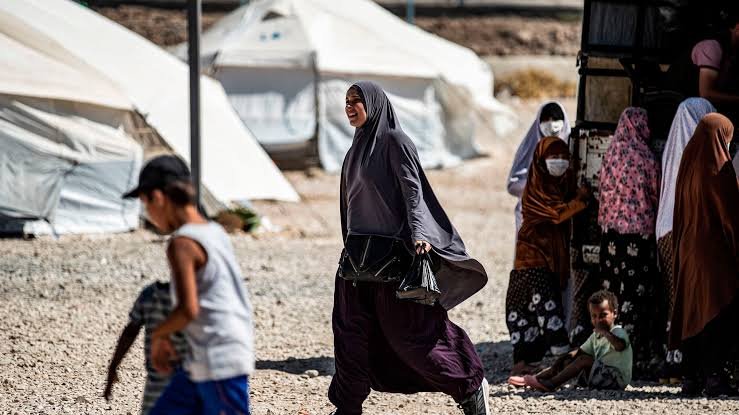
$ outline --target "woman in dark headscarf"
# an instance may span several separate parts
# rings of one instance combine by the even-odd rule
[[[660,187],[660,170],[658,161],[648,145],[650,134],[646,109],[628,106],[621,114],[617,128],[605,156],[599,173],[600,193],[598,222],[602,230],[600,253],[600,276],[602,287],[617,294],[620,306],[617,318],[629,335],[634,351],[634,371],[637,378],[655,376],[655,368],[649,363],[658,361],[663,338],[655,334],[663,332],[663,324],[656,321],[654,310],[659,303],[654,296],[658,278],[655,229]]]
[[[514,267],[510,277],[506,300],[506,320],[514,349],[512,377],[532,372],[548,350],[557,356],[570,350],[561,299],[561,290],[566,284],[569,274],[569,219],[586,208],[586,201],[589,196],[588,188],[582,187],[575,196],[573,174],[569,166],[569,146],[558,137],[544,137],[536,146],[522,200],[523,222],[518,234]]]
[[[345,158],[341,174],[340,207],[343,238],[370,235],[394,237],[402,241],[408,253],[428,251],[439,266],[436,276],[442,294],[437,304],[430,306],[396,298],[397,282],[355,282],[346,280],[337,275],[334,298],[333,321],[336,372],[329,390],[329,399],[337,408],[336,414],[361,414],[363,402],[371,390],[396,393],[443,392],[453,397],[467,415],[489,414],[487,399],[488,388],[481,361],[466,333],[448,319],[447,311],[481,289],[488,278],[480,263],[468,256],[463,242],[436,198],[421,167],[415,146],[401,129],[391,103],[381,88],[372,82],[357,82],[347,92],[345,109],[351,125],[356,128],[353,143]]]
[[[736,345],[737,317],[736,298],[739,274],[739,187],[728,149],[734,129],[730,121],[722,115],[711,113],[702,118],[684,151],[678,174],[675,197],[673,232],[674,263],[673,268],[675,295],[669,334],[670,347],[674,349],[680,347],[683,352],[683,393],[690,395],[700,394],[703,390],[709,396],[737,393],[729,386],[723,370]]]

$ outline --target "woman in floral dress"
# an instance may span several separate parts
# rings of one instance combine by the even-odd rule
[[[634,370],[636,376],[648,374],[651,359],[658,354],[660,342],[652,333],[663,332],[663,328],[652,327],[655,320],[653,315],[656,303],[654,294],[658,277],[656,253],[655,226],[658,207],[660,183],[660,170],[658,161],[648,146],[650,136],[647,114],[643,108],[628,107],[623,111],[610,146],[604,157],[599,177],[600,181],[599,209],[598,222],[603,232],[600,251],[601,287],[617,294],[620,301],[619,320],[629,334],[634,351]]]
[[[569,273],[569,220],[576,214],[585,209],[589,193],[588,189],[583,187],[575,193],[572,171],[569,167],[569,147],[560,137],[550,136],[542,139],[536,146],[522,199],[522,225],[518,233],[514,268],[511,272],[506,299],[506,321],[514,351],[512,376],[532,373],[538,363],[548,351],[555,355],[567,353],[570,349],[561,300],[561,289],[566,284]]]

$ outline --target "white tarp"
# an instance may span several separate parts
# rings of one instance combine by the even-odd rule
[[[132,104],[123,93],[116,89],[109,80],[90,72],[84,72],[72,66],[56,60],[41,52],[25,46],[12,38],[0,32],[0,91],[5,94],[28,96],[56,99],[93,104],[112,108],[125,109],[132,109]]]
[[[382,85],[398,110],[401,124],[417,145],[423,164],[427,166],[446,166],[478,153],[474,136],[482,134],[505,134],[515,123],[515,115],[492,97],[493,78],[489,66],[470,50],[409,25],[369,0],[256,0],[226,16],[203,34],[203,61],[223,84],[236,111],[244,122],[267,148],[304,142],[318,134],[319,155],[323,166],[330,171],[338,170],[354,135],[343,114],[345,91],[353,80],[370,79]],[[181,58],[186,57],[186,44],[172,49]]]
[[[40,54],[97,79],[108,79],[114,91],[119,91],[172,148],[185,159],[189,160],[189,123],[188,70],[187,66],[147,40],[98,14],[69,0],[14,0],[0,2],[0,33]],[[298,201],[298,195],[241,122],[231,106],[220,84],[206,77],[201,77],[202,173],[203,183],[221,202],[251,199],[267,199]],[[44,79],[52,69],[44,69],[37,79]],[[32,83],[25,88],[30,90],[43,89]],[[90,89],[88,84],[80,83],[79,90]],[[8,60],[0,48],[0,61]],[[15,83],[15,89],[24,89],[22,83]],[[23,91],[12,92],[24,96]]]
[[[28,234],[47,234],[120,232],[138,228],[140,207],[137,200],[121,200],[121,194],[135,185],[144,155],[141,146],[122,131],[80,116],[47,112],[24,104],[12,96],[0,95],[0,213],[3,227],[16,222],[22,227],[16,230]]]

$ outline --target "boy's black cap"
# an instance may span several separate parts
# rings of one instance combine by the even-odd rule
[[[131,198],[138,197],[141,193],[148,192],[155,189],[161,189],[174,182],[191,182],[191,177],[189,169],[186,163],[179,157],[172,155],[162,155],[154,158],[148,161],[141,171],[139,178],[138,186],[132,190],[124,194],[122,198]]]

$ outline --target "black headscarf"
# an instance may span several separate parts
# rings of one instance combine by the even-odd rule
[[[436,276],[442,293],[440,303],[447,309],[451,309],[482,288],[488,280],[482,264],[468,256],[462,240],[435,196],[421,166],[416,148],[408,136],[402,131],[392,105],[383,90],[373,82],[362,81],[353,85],[360,93],[367,115],[367,120],[363,126],[356,129],[353,142],[345,158],[341,173],[340,206],[343,236],[345,241],[348,234],[393,236],[402,239],[411,252],[415,240],[426,240],[433,246],[433,252],[440,257],[442,265]]]

